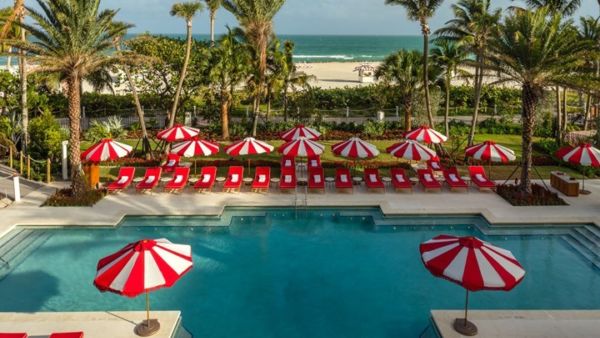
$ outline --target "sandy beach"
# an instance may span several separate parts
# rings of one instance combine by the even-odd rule
[[[324,89],[350,87],[354,87],[364,85],[366,86],[370,84],[361,84],[359,81],[358,72],[354,72],[354,68],[364,63],[365,62],[327,62],[325,63],[298,63],[296,64],[299,71],[302,71],[309,75],[312,75],[316,77],[316,81],[312,81],[311,84],[314,87],[319,87]],[[369,64],[376,67],[381,63],[379,62],[370,62]]]

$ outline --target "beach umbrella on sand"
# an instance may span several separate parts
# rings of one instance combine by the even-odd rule
[[[429,148],[428,148],[417,142],[412,140],[407,140],[407,141],[395,144],[387,148],[386,151],[392,155],[399,158],[403,158],[412,161],[427,161],[432,160],[437,158],[437,155],[435,151]]]
[[[305,126],[300,124],[293,128],[285,132],[281,136],[281,138],[286,141],[290,141],[298,139],[302,137],[306,139],[315,140],[319,139],[321,135],[319,132],[314,129]]]
[[[286,156],[295,157],[308,157],[321,155],[324,151],[325,147],[321,144],[309,139],[300,136],[300,138],[290,141],[282,145],[278,150],[282,154]]]
[[[171,287],[181,277],[192,268],[192,251],[190,245],[175,244],[163,238],[154,240],[148,239],[128,244],[116,253],[100,259],[97,265],[97,273],[93,284],[102,292],[111,292],[128,297],[135,297],[143,293],[146,293],[146,320],[136,326],[135,331],[139,336],[149,336],[157,332],[160,327],[158,320],[150,318],[149,292],[166,287]]]
[[[186,157],[206,156],[210,156],[219,152],[219,145],[214,143],[199,139],[198,137],[195,137],[190,140],[179,143],[173,146],[171,153]]]
[[[558,150],[556,154],[559,157],[564,161],[573,164],[583,166],[600,167],[600,150],[594,147],[590,144],[583,144],[576,147],[569,147],[571,146],[564,147]],[[585,189],[585,175],[582,175],[582,188],[580,193],[585,194],[591,193]]]
[[[421,257],[425,266],[434,276],[444,278],[461,286],[466,289],[465,316],[454,321],[454,329],[463,335],[472,336],[477,334],[477,328],[472,322],[468,321],[468,308],[469,292],[484,290],[498,290],[509,291],[522,281],[525,275],[525,271],[510,251],[498,247],[474,237],[458,237],[447,235],[440,235],[421,244],[420,249]]]
[[[405,134],[405,138],[408,140],[412,140],[420,142],[427,144],[440,144],[447,141],[448,138],[444,135],[433,129],[427,126],[422,126],[418,128]]]
[[[117,142],[111,139],[107,138],[108,139],[103,139],[90,147],[81,154],[81,160],[89,162],[96,163],[108,161],[113,161],[126,156],[131,152],[133,148],[129,145]]]
[[[195,137],[199,134],[199,130],[195,128],[185,126],[180,124],[177,124],[172,127],[161,131],[157,134],[157,138],[170,143],[173,142],[188,140]]]
[[[270,145],[265,142],[257,140],[253,137],[249,137],[242,140],[233,143],[225,148],[225,152],[230,156],[236,157],[239,156],[255,155],[264,154],[268,154],[274,150],[274,147]],[[248,170],[250,170],[250,159],[248,159]]]

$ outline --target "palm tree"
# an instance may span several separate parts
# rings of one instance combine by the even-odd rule
[[[209,13],[210,19],[210,36],[211,46],[214,46],[215,38],[215,22],[216,14],[219,8],[221,7],[223,0],[205,0],[207,6],[210,14]]]
[[[457,75],[464,77],[468,77],[468,73],[460,68],[458,67],[468,61],[468,52],[461,43],[443,39],[435,41],[436,48],[432,49],[432,60],[437,67],[440,68],[443,73],[445,92],[445,108],[444,121],[446,136],[449,136],[449,126],[450,94],[452,82],[452,78]]]
[[[310,88],[309,82],[317,78],[313,75],[309,75],[302,71],[298,71],[293,59],[293,51],[295,47],[294,43],[291,41],[284,41],[282,66],[281,73],[283,78],[282,99],[284,116],[284,120],[286,123],[288,119],[289,97],[289,91],[295,92],[298,88]]]
[[[550,13],[561,13],[567,16],[574,14],[581,4],[581,0],[524,0],[527,6],[532,9],[538,9],[543,7],[547,7]]]
[[[581,52],[588,47],[586,43],[578,39],[576,31],[570,28],[570,22],[562,23],[562,14],[558,13],[551,14],[546,7],[535,11],[516,11],[507,16],[489,43],[490,54],[489,59],[494,66],[494,70],[498,71],[502,80],[520,84],[522,101],[522,156],[520,190],[527,193],[531,193],[530,171],[532,167],[532,153],[533,133],[537,107],[542,97],[544,88],[557,85],[570,86],[580,85],[585,82],[592,86],[590,81],[583,81],[581,75],[572,71],[581,65]]]
[[[424,86],[426,111],[427,111],[430,126],[434,128],[434,122],[430,104],[429,81],[428,76],[429,72],[428,68],[429,58],[429,42],[430,28],[427,21],[433,16],[437,8],[442,4],[443,0],[386,0],[386,5],[399,5],[405,7],[409,19],[420,22],[422,34],[424,39],[423,44],[423,70],[422,74],[424,78],[423,81],[426,85]]]
[[[252,135],[255,136],[257,127],[260,102],[264,92],[265,78],[267,67],[267,50],[273,34],[273,19],[285,2],[285,0],[224,0],[223,7],[235,16],[244,32],[246,39],[253,50],[256,62],[255,69],[256,74],[254,95],[253,114],[253,122]]]
[[[475,56],[475,69],[474,88],[475,104],[470,131],[467,144],[472,146],[477,125],[479,109],[480,109],[481,95],[483,85],[484,71],[482,65],[486,63],[487,45],[501,17],[501,10],[497,9],[493,11],[490,10],[491,0],[460,0],[451,7],[455,18],[446,22],[446,26],[436,31],[439,38],[462,42]]]
[[[184,58],[184,62],[180,74],[178,84],[176,88],[175,96],[169,116],[169,127],[173,127],[177,111],[182,90],[190,60],[192,44],[192,34],[193,18],[198,12],[202,10],[202,4],[197,1],[189,2],[177,3],[172,6],[170,13],[171,16],[176,16],[184,19],[186,23],[186,50]]]
[[[595,73],[596,77],[600,77],[600,17],[596,18],[589,16],[580,18],[580,26],[578,34],[579,39],[587,41],[594,47],[584,53],[584,58],[587,62],[587,66],[592,68]],[[584,130],[587,130],[589,126],[589,119],[591,111],[592,96],[590,91],[586,95]]]
[[[109,53],[113,45],[113,39],[123,33],[131,25],[114,25],[114,18],[118,12],[112,10],[99,10],[100,0],[36,0],[41,11],[31,7],[26,8],[34,24],[24,23],[19,24],[34,37],[28,41],[16,41],[15,46],[29,52],[33,60],[38,66],[35,71],[58,74],[67,85],[67,90],[70,126],[70,144],[69,157],[72,181],[71,186],[73,195],[78,196],[87,189],[81,170],[80,149],[80,141],[81,93],[80,86],[82,79],[100,69],[125,61],[118,55],[113,55]]]
[[[399,94],[399,103],[402,107],[404,111],[404,125],[405,131],[410,131],[412,127],[413,104],[417,94],[423,87],[423,54],[417,51],[408,51],[402,50],[387,57],[376,70],[375,77],[380,80],[385,84],[394,86]]]

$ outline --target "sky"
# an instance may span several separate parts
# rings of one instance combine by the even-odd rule
[[[352,35],[415,35],[420,34],[420,29],[417,23],[409,21],[406,17],[406,13],[401,6],[386,6],[383,0],[287,0],[282,8],[275,18],[275,29],[277,34],[328,34],[337,35],[341,34]],[[130,32],[175,33],[185,33],[185,25],[182,20],[170,17],[169,10],[172,4],[184,0],[103,0],[103,6],[115,9],[120,8],[118,19],[136,25]],[[456,0],[445,0],[442,6],[431,21],[431,26],[434,30],[442,26],[452,15],[450,5],[457,2]],[[236,26],[236,21],[226,10],[222,9],[217,13],[216,29],[217,33],[225,31],[225,25]],[[600,12],[597,0],[582,0],[582,5],[575,17],[586,15],[598,16]],[[208,33],[209,29],[208,13],[204,11],[194,21],[194,33]],[[519,3],[519,1],[503,0],[493,0],[493,6],[504,8]]]

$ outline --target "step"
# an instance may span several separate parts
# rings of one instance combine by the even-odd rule
[[[574,240],[578,242],[584,247],[590,251],[591,253],[600,258],[600,251],[598,247],[584,235],[576,231],[571,231],[570,235]]]
[[[0,280],[7,276],[10,272],[20,265],[32,253],[48,240],[51,236],[52,232],[39,230],[26,230],[19,233],[24,235],[15,236],[11,242],[15,242],[20,238],[19,242],[12,244],[10,250],[4,252],[3,258],[8,264],[0,265]]]
[[[586,259],[593,265],[600,270],[600,259],[592,252],[588,249],[583,246],[570,235],[566,235],[561,237],[572,248]]]
[[[598,249],[600,250],[600,237],[598,237],[592,232],[584,227],[585,228],[575,228],[574,231],[585,237],[589,241]]]
[[[584,228],[593,234],[599,239],[600,239],[600,228],[596,227],[598,226],[591,225],[588,225],[584,226]]]

